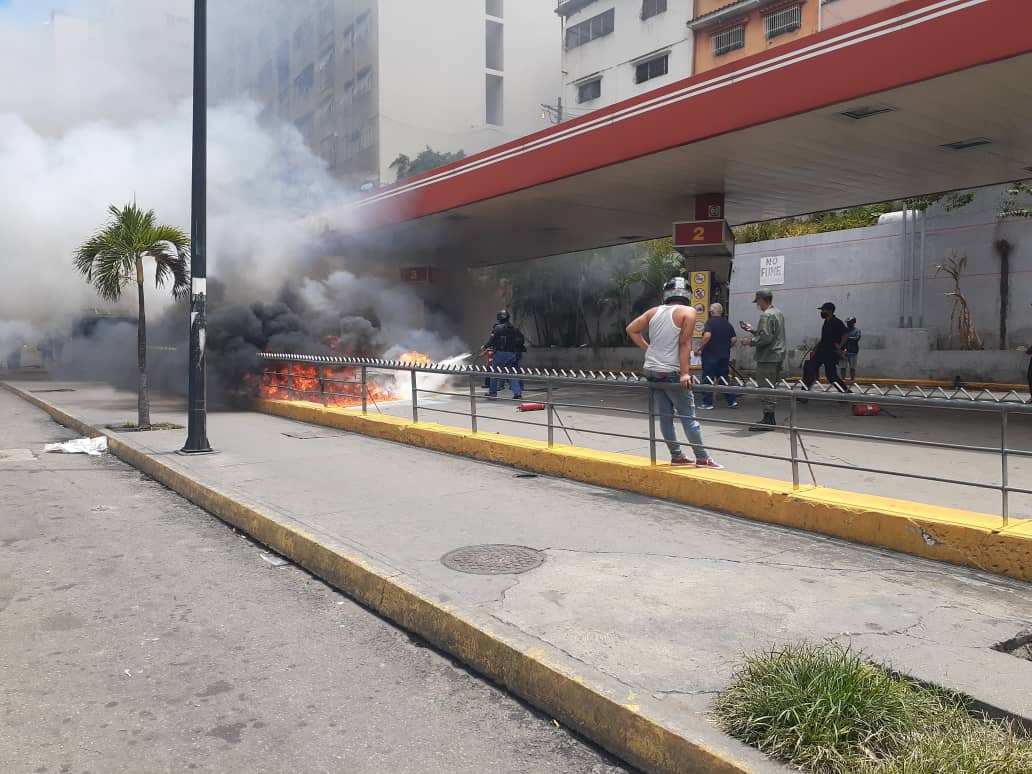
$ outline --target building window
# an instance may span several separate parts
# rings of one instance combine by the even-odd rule
[[[371,15],[369,11],[365,11],[356,18],[355,25],[354,35],[356,43],[360,45],[367,43],[370,36],[371,28]]]
[[[745,47],[745,25],[738,26],[724,30],[712,36],[714,47],[714,56],[720,56]]]
[[[503,9],[504,0],[485,0],[486,14],[498,18],[503,18],[504,8]]]
[[[373,147],[375,143],[375,133],[373,123],[368,123],[362,128],[360,136],[360,147],[363,149],[367,149]]]
[[[797,30],[801,27],[801,6],[797,5],[768,15],[764,17],[765,34],[768,40]]]
[[[332,47],[323,53],[319,61],[318,71],[320,88],[323,92],[334,88],[336,71],[335,52]]]
[[[289,84],[290,76],[290,59],[289,46],[286,42],[282,42],[277,49],[276,62],[278,77],[280,85]]]
[[[332,128],[334,109],[334,102],[331,96],[324,100],[319,106],[316,112],[316,120],[320,129],[327,132]]]
[[[648,19],[667,11],[667,0],[643,0],[641,14],[642,21]]]
[[[314,66],[310,64],[298,75],[294,82],[295,92],[295,96],[299,98],[304,98],[310,92],[314,85]]]
[[[294,50],[306,49],[312,45],[313,28],[312,19],[307,19],[300,25],[295,30],[293,38]]]
[[[493,125],[502,126],[504,123],[504,78],[489,73],[486,77],[486,123]]]
[[[667,74],[669,70],[669,53],[664,55],[636,64],[635,82],[639,84],[647,81]]]
[[[489,20],[486,23],[486,67],[493,70],[500,71],[504,70],[504,24]]]
[[[572,49],[614,32],[615,14],[615,9],[609,9],[603,13],[567,28],[565,39],[566,49]]]
[[[598,99],[601,95],[601,78],[583,83],[578,85],[578,103],[583,103]]]
[[[372,80],[371,67],[367,66],[358,72],[357,77],[356,94],[361,95],[368,94],[372,89]]]
[[[324,0],[318,11],[318,24],[320,41],[333,36],[335,23],[335,10],[333,0]]]

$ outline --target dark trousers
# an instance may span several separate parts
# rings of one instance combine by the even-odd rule
[[[717,384],[723,384],[729,379],[730,369],[730,358],[708,358],[703,354],[702,361],[703,378],[704,383]],[[701,395],[703,405],[712,406],[714,401],[714,392],[708,392]],[[736,396],[730,393],[725,393],[724,396],[728,405],[733,405],[736,401]]]
[[[821,368],[823,367],[828,383],[836,386],[843,392],[851,392],[844,381],[840,378],[837,367],[838,361],[838,355],[822,355],[818,354],[812,359],[805,361],[803,372],[803,382],[808,389],[818,380]]]

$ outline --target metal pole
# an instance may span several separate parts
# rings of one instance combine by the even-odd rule
[[[554,446],[554,417],[553,394],[553,385],[550,378],[547,383],[546,407],[547,423],[547,437],[549,449]]]
[[[288,400],[293,400],[293,361],[288,364],[288,378],[287,382]]]
[[[324,367],[319,365],[318,372],[320,391],[324,407],[328,406],[328,397],[326,394],[324,376]]]
[[[418,394],[417,387],[416,370],[411,370],[411,395],[413,422],[419,422],[418,409]]]
[[[477,421],[476,385],[475,379],[475,375],[470,375],[469,380],[470,409],[471,425],[471,430],[474,434],[478,432]]]
[[[657,449],[655,423],[655,389],[650,388],[648,392],[649,397],[648,404],[649,426],[650,459],[653,466],[657,465]]]
[[[920,242],[918,276],[918,327],[924,329],[925,299],[926,229],[927,209],[921,213],[920,220],[921,227]]]
[[[899,308],[899,328],[904,328],[905,319],[906,297],[906,278],[907,256],[907,208],[906,204],[903,211],[902,230],[902,243],[900,281]]]
[[[790,435],[790,447],[793,489],[798,491],[800,487],[799,474],[798,440],[797,419],[797,400],[794,390],[790,398],[790,415],[789,419]]]
[[[1008,411],[1006,406],[1001,407],[1001,455],[1002,477],[1002,486],[1001,490],[1002,498],[1002,512],[1003,526],[1007,527],[1009,522],[1008,457]]]
[[[367,413],[368,390],[367,383],[367,366],[362,366],[360,370],[361,375],[360,377],[361,381],[362,399],[362,410],[363,414]]]
[[[192,171],[191,243],[191,274],[192,280],[189,343],[188,434],[185,445],[181,451],[186,454],[208,453],[212,451],[206,432],[205,345],[206,341],[206,125],[207,90],[206,45],[206,0],[194,0],[194,46]]]

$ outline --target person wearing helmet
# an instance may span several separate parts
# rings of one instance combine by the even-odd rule
[[[663,289],[663,305],[648,310],[629,324],[625,330],[637,346],[645,351],[644,369],[646,378],[651,385],[655,385],[653,393],[659,407],[661,433],[670,453],[672,466],[693,465],[702,468],[721,469],[722,467],[711,458],[703,443],[701,428],[695,416],[695,408],[689,368],[697,313],[692,304],[691,289],[683,276],[667,281]],[[685,457],[677,438],[674,423],[675,412],[679,417],[695,456],[694,462]]]
[[[861,335],[861,330],[857,325],[857,321],[855,317],[850,317],[846,319],[847,335],[845,353],[845,358],[849,371],[849,378],[850,382],[855,382],[856,378],[856,371]]]
[[[493,354],[492,365],[494,369],[505,368],[517,368],[520,355],[526,351],[524,334],[512,324],[509,314],[505,309],[496,314],[497,323],[493,326],[490,338],[485,344],[481,353],[482,357],[489,351]],[[522,398],[522,385],[520,380],[516,378],[510,378],[509,383],[513,392],[514,399],[518,400]],[[490,381],[488,398],[496,398],[501,379],[491,377]]]

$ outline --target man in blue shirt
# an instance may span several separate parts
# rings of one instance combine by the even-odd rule
[[[848,365],[851,383],[856,381],[856,371],[858,355],[860,350],[861,329],[856,325],[857,321],[855,317],[851,317],[846,320],[847,331],[846,350],[845,357]]]
[[[701,357],[704,383],[723,384],[729,379],[731,351],[737,340],[733,326],[723,316],[723,308],[721,304],[715,303],[710,306],[709,318],[704,328],[703,336],[695,354]],[[702,393],[701,410],[713,410],[713,392]],[[726,392],[724,396],[730,408],[738,408],[736,396]]]

